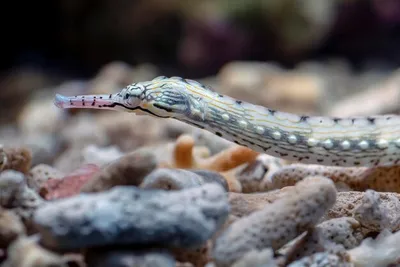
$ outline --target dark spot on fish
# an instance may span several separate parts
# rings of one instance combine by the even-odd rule
[[[324,159],[317,159],[317,163],[318,162],[320,163],[324,161]]]
[[[269,113],[272,115],[274,115],[276,112],[276,110],[270,109],[268,109]]]
[[[371,117],[367,117],[367,120],[370,122],[368,123],[375,124],[375,118]]]
[[[220,137],[222,137],[222,133],[218,132],[215,133],[215,134]]]
[[[243,104],[242,103],[242,101],[238,100],[236,100],[236,103],[239,105]]]
[[[342,120],[341,119],[341,118],[334,117],[333,120],[336,124],[337,123]]]
[[[301,116],[300,118],[300,122],[306,122],[309,117],[310,116]]]

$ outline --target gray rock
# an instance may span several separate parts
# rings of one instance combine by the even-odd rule
[[[145,177],[140,187],[143,188],[153,188],[169,190],[179,190],[188,188],[197,187],[203,185],[207,183],[216,183],[220,185],[228,192],[228,186],[223,176],[218,173],[210,171],[200,170],[169,169],[167,168],[158,168]]]
[[[73,249],[94,246],[98,246],[114,244],[159,245],[170,247],[197,247],[201,245],[213,235],[225,221],[229,212],[229,207],[227,194],[221,186],[214,184],[207,184],[202,186],[178,191],[169,191],[150,189],[143,190],[133,186],[118,186],[108,191],[96,193],[84,193],[70,198],[57,200],[46,205],[37,210],[34,217],[34,221],[36,228],[42,236],[42,243],[46,246],[61,249]]]
[[[228,184],[224,177],[220,173],[212,171],[204,170],[189,170],[196,174],[200,175],[203,179],[205,183],[216,183],[221,185],[226,191],[230,191],[229,190]]]
[[[164,251],[134,251],[126,249],[113,250],[105,249],[99,250],[91,250],[87,253],[86,258],[88,266],[97,267],[162,267],[175,267],[176,263],[174,258],[168,253]]]
[[[43,199],[32,189],[28,187],[26,183],[26,179],[23,173],[17,171],[11,170],[7,170],[0,173],[0,206],[11,210],[22,219],[23,223],[28,227],[28,232],[30,232],[31,224],[32,217],[37,208],[45,203]]]

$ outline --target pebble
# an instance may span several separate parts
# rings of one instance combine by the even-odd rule
[[[37,191],[50,179],[60,179],[66,175],[53,167],[46,164],[39,164],[34,167],[29,171],[29,175],[27,177],[27,182],[28,186],[36,190]]]
[[[216,172],[209,171],[203,170],[195,170],[191,171],[182,169],[176,169],[158,168],[145,177],[143,181],[140,186],[142,188],[155,188],[169,190],[177,190],[199,186],[203,185],[207,183],[216,183],[220,185],[228,192],[228,186],[223,176]]]
[[[18,267],[16,266],[25,267],[68,267],[66,261],[63,257],[52,252],[42,247],[36,242],[35,238],[27,237],[20,237],[15,241],[8,247],[7,252],[8,256],[6,262],[3,263],[2,267]]]
[[[0,248],[5,248],[20,235],[25,235],[26,231],[25,226],[17,215],[11,211],[6,209],[0,208]]]
[[[100,169],[97,165],[93,164],[85,164],[76,170],[66,175],[60,179],[50,179],[45,182],[40,188],[39,192],[42,197],[47,200],[69,197],[79,193],[84,184],[88,182]]]
[[[42,243],[49,247],[61,249],[73,249],[93,246],[126,244],[139,245],[159,245],[175,247],[195,247],[200,246],[210,238],[226,220],[229,212],[229,206],[226,192],[221,186],[214,184],[207,184],[202,186],[179,191],[149,190],[143,190],[133,186],[117,186],[105,192],[86,194],[82,194],[68,198],[54,201],[50,204],[42,207],[35,213],[34,221],[36,227],[43,238]]]
[[[97,192],[107,190],[118,185],[130,185],[139,186],[142,182],[145,176],[152,172],[157,166],[157,162],[153,154],[149,151],[134,151],[127,154],[110,163],[92,177],[81,189],[82,192]]]

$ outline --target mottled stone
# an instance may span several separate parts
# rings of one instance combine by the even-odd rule
[[[251,250],[271,247],[273,249],[278,249],[317,223],[322,216],[334,203],[336,199],[336,189],[332,181],[324,177],[308,177],[286,192],[283,197],[270,204],[267,204],[263,209],[256,211],[245,217],[239,219],[232,223],[216,240],[213,250],[213,256],[218,266],[229,266],[238,259]]]
[[[45,164],[38,164],[29,171],[29,175],[27,177],[27,182],[28,186],[34,189],[35,191],[39,191],[43,184],[50,179],[60,179],[66,175],[53,167]]]
[[[36,211],[34,220],[37,228],[43,238],[43,244],[52,248],[69,249],[114,244],[159,245],[174,247],[195,247],[200,246],[214,234],[225,221],[229,212],[229,207],[226,192],[221,186],[214,184],[207,184],[202,186],[178,191],[169,191],[150,189],[143,190],[133,186],[118,186],[108,191],[98,193],[82,194],[69,198],[54,201]]]

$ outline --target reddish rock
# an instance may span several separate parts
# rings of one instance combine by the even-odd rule
[[[76,170],[61,179],[57,179],[49,178],[46,182],[41,188],[39,193],[44,199],[49,200],[63,198],[67,197],[72,196],[79,193],[83,185],[92,178],[94,174],[100,170],[98,166],[94,164],[85,164]]]

